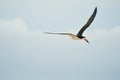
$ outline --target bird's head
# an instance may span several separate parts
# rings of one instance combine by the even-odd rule
[[[83,40],[87,42],[88,44],[89,42],[85,36],[83,39]]]

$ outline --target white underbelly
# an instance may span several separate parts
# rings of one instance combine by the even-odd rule
[[[74,40],[80,40],[80,38],[76,37],[71,38]]]
[[[79,38],[75,35],[70,35],[73,40],[80,40],[80,38]]]

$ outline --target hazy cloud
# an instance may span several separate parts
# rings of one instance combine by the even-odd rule
[[[71,38],[66,36],[46,35],[41,32],[43,31],[36,31],[30,30],[24,20],[19,18],[15,18],[17,19],[9,20],[0,20],[0,63],[1,73],[0,71],[1,76],[1,80],[8,80],[6,79],[15,80],[19,80],[23,79],[23,80],[27,79],[32,80],[37,79],[48,80],[52,79],[53,80],[67,80],[65,79],[73,80],[77,80],[81,79],[88,80],[105,80],[107,79],[112,80],[114,79],[119,80],[119,73],[120,69],[119,58],[120,57],[119,52],[120,44],[119,46],[120,36],[119,38],[120,33],[120,31],[119,33],[120,28],[119,26],[111,28],[112,29],[96,29],[93,31],[86,31],[85,35],[88,36],[89,40],[92,43],[88,44],[83,41],[77,41],[71,40]]]

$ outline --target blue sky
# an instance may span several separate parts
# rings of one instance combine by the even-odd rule
[[[119,64],[120,58],[120,42],[119,44],[120,38],[120,10],[119,0],[109,1],[111,0],[0,0],[0,80],[119,80],[120,78],[120,62]],[[76,41],[72,40],[71,38],[67,36],[46,35],[42,32],[50,31],[48,32],[68,32],[77,33],[79,30],[86,22],[94,10],[97,5],[98,12],[94,21],[89,28],[85,31],[84,35],[89,39],[90,44],[80,40]]]

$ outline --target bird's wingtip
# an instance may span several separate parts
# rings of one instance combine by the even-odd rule
[[[42,32],[45,34],[49,34],[49,32]]]
[[[96,5],[94,12],[96,13],[97,11],[97,7]]]
[[[97,9],[97,6],[94,8]]]

